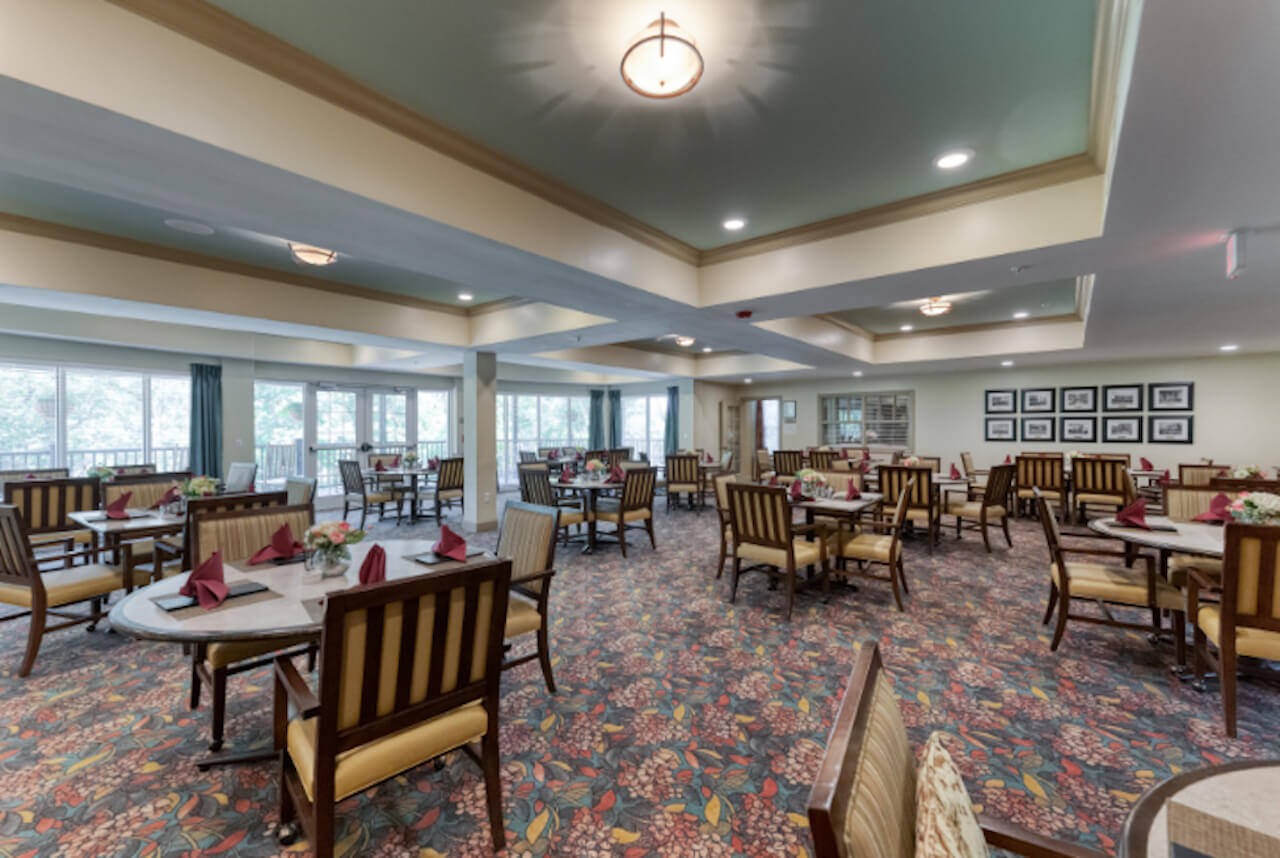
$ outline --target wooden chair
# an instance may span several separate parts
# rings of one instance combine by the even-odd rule
[[[800,450],[776,450],[773,455],[773,471],[778,474],[780,478],[790,478],[804,468],[803,459],[804,453]]]
[[[287,497],[286,504],[291,505],[314,504],[317,484],[316,478],[298,477],[288,477],[285,481],[285,490]]]
[[[442,515],[442,509],[457,504],[460,508],[463,503],[464,481],[464,459],[460,457],[441,460],[434,495],[434,517],[438,523]]]
[[[976,468],[974,464],[972,454],[968,452],[961,452],[960,456],[965,476],[973,480],[974,485],[981,485],[990,471]]]
[[[72,552],[76,544],[97,546],[96,536],[69,518],[70,513],[98,509],[101,505],[101,481],[93,477],[8,482],[4,487],[4,503],[16,506],[22,514],[24,529],[32,546],[40,549],[60,544],[66,553]],[[64,565],[70,566],[73,558],[63,557]],[[90,554],[77,554],[88,561]],[[41,558],[41,562],[47,562],[50,558]]]
[[[518,473],[522,503],[544,507],[554,507],[559,510],[558,527],[562,532],[563,541],[567,544],[570,536],[569,528],[582,526],[590,521],[589,515],[581,498],[557,498],[551,485],[549,469],[544,462],[518,466]]]
[[[556,689],[551,666],[548,629],[548,605],[550,584],[554,575],[555,537],[561,526],[559,520],[561,509],[553,505],[539,505],[512,501],[505,505],[499,532],[496,552],[499,558],[511,561],[512,570],[504,636],[508,650],[513,640],[524,635],[536,633],[537,645],[533,653],[512,659],[505,659],[502,666],[503,671],[535,659],[539,661],[548,691],[554,695]]]
[[[1050,596],[1042,624],[1048,624],[1057,605],[1058,617],[1050,651],[1056,651],[1064,635],[1068,619],[1134,630],[1147,630],[1157,635],[1162,631],[1161,611],[1172,611],[1178,663],[1185,664],[1185,617],[1182,593],[1157,574],[1155,562],[1151,555],[1122,550],[1117,551],[1063,547],[1056,518],[1050,513],[1045,497],[1036,497],[1050,555]],[[1109,605],[1149,609],[1152,620],[1150,625],[1124,622],[1115,619],[1108,609]],[[1101,607],[1103,616],[1070,613],[1071,599],[1094,601]],[[1096,562],[1091,558],[1118,558],[1127,563],[1136,558],[1143,560],[1145,571]],[[1119,542],[1110,537],[1090,532],[1076,532],[1065,536]],[[1089,562],[1067,562],[1067,555],[1089,557]]]
[[[801,567],[818,567],[818,577],[801,582],[802,588],[821,582],[824,594],[829,593],[829,560],[827,535],[820,532],[818,524],[794,526],[786,488],[750,485],[728,484],[727,489],[734,543],[730,603],[735,602],[738,583],[743,571],[760,571],[771,578],[784,581],[786,593],[785,621],[790,622],[797,584],[797,569]],[[754,564],[744,570],[742,565],[744,560]],[[806,540],[805,535],[817,536],[815,541]]]
[[[20,469],[0,470],[0,491],[2,491],[5,484],[9,482],[17,482],[38,480],[65,479],[69,477],[69,472],[67,468],[43,468],[41,469]]]
[[[109,593],[122,587],[122,576],[117,570],[94,562],[73,566],[67,561],[66,567],[42,573],[38,568],[31,549],[30,535],[18,507],[10,504],[0,505],[0,603],[17,606],[27,610],[0,619],[6,621],[30,616],[28,640],[18,673],[22,678],[29,675],[37,655],[44,633],[86,623],[91,631],[104,616],[103,605]],[[97,548],[90,548],[45,559],[68,561],[76,555],[96,560]],[[65,607],[85,601],[90,603],[89,614],[68,613]],[[64,622],[48,625],[49,616],[61,618]]]
[[[151,580],[159,580],[165,576],[165,566],[175,563],[180,564],[170,574],[191,570],[193,523],[201,514],[289,505],[287,493],[281,492],[223,495],[188,499],[185,525],[182,534],[175,537],[156,540],[154,544],[154,566]]]
[[[384,519],[386,504],[395,503],[398,522],[401,517],[402,497],[388,489],[379,488],[374,490],[369,489],[365,481],[359,462],[355,460],[340,460],[338,464],[344,489],[342,518],[345,520],[352,510],[357,509],[361,512],[359,528],[364,530],[368,511],[377,506],[379,520]]]
[[[1280,527],[1229,523],[1225,526],[1222,574],[1220,582],[1210,579],[1194,568],[1188,572],[1187,612],[1194,622],[1194,665],[1197,689],[1204,690],[1205,663],[1210,663],[1219,675],[1226,734],[1233,739],[1237,734],[1236,677],[1238,656],[1244,656],[1269,661],[1280,661],[1280,551]],[[1221,604],[1200,604],[1201,590],[1210,591],[1220,587]],[[1208,642],[1217,649],[1216,657],[1209,651]]]
[[[715,577],[719,579],[723,573],[729,545],[734,544],[732,525],[728,497],[728,486],[737,483],[737,475],[730,473],[717,474],[713,479],[717,515],[719,519],[719,531],[720,553]]]
[[[674,503],[678,503],[678,495],[685,494],[691,509],[695,508],[695,498],[697,507],[700,511],[703,505],[703,498],[698,456],[694,454],[667,456],[665,462],[667,505],[668,512]]]
[[[1008,546],[1013,547],[1008,525],[1008,513],[1005,507],[1013,482],[1015,465],[999,465],[991,469],[986,484],[981,490],[981,496],[951,503],[946,506],[946,513],[955,516],[956,538],[961,539],[961,529],[980,530],[987,553],[992,553],[988,532],[988,524],[994,524],[993,518],[998,518]],[[966,528],[964,524],[966,520],[971,524]]]
[[[769,453],[766,449],[761,449],[756,451],[755,457],[753,463],[753,480],[758,481],[764,479],[773,472],[773,468],[771,458]]]
[[[1132,482],[1128,475],[1128,469],[1124,462],[1116,458],[1107,459],[1082,456],[1077,456],[1072,460],[1073,490],[1072,503],[1078,511],[1079,521],[1085,522],[1089,506],[1101,506],[1112,514],[1127,505],[1132,489]]]
[[[1242,478],[1216,477],[1211,477],[1208,484],[1210,488],[1233,495],[1243,492],[1264,492],[1276,494],[1280,494],[1280,480],[1256,478]]]
[[[519,464],[525,464],[536,463],[538,460],[538,456],[536,452],[532,451],[518,450]]]
[[[917,456],[920,461],[920,466],[930,468],[932,473],[940,473],[942,469],[941,462],[941,457],[931,456]]]
[[[585,452],[583,462],[589,461],[594,459],[602,462],[608,465],[608,450],[602,449],[595,450],[590,450]]]
[[[622,555],[626,558],[626,530],[640,528],[633,522],[642,522],[649,535],[652,549],[656,550],[653,523],[653,508],[656,480],[656,468],[626,468],[620,498],[602,498],[597,501],[595,513],[596,521],[614,524]]]
[[[108,482],[102,483],[102,504],[104,508],[114,502],[126,492],[130,493],[129,508],[149,509],[160,501],[169,490],[178,486],[191,477],[191,472],[187,471],[139,473],[125,476],[118,476]]]
[[[228,474],[223,486],[223,490],[228,493],[241,493],[253,490],[258,467],[255,462],[232,462],[229,467]]]
[[[326,599],[317,693],[312,691],[287,656],[275,659],[274,740],[281,753],[280,814],[282,844],[296,837],[295,819],[300,822],[316,858],[330,858],[334,853],[335,803],[461,746],[473,759],[477,758],[467,743],[480,740],[492,842],[496,852],[505,846],[499,755],[499,691],[504,627],[512,569],[510,561],[495,561],[333,592]]]
[[[1061,509],[1064,522],[1070,509],[1065,482],[1064,454],[1041,454],[1029,455],[1021,454],[1016,457],[1016,516],[1036,508],[1035,490],[1039,489],[1041,495],[1052,504],[1056,503]]]
[[[1190,522],[1197,516],[1210,510],[1211,502],[1222,490],[1203,486],[1188,486],[1179,484],[1162,486],[1162,507],[1167,517],[1176,522]],[[1220,580],[1223,566],[1222,558],[1209,557],[1162,551],[1160,557],[1163,574],[1173,586],[1182,589],[1186,587],[1188,570],[1198,569],[1203,580]]]
[[[1191,486],[1202,486],[1209,485],[1211,479],[1223,473],[1229,474],[1233,466],[1228,465],[1207,464],[1178,464],[1178,480],[1181,484]]]
[[[926,466],[880,465],[878,469],[879,490],[885,497],[896,498],[908,489],[906,520],[913,526],[923,526],[927,532],[929,553],[933,554],[934,544],[939,539],[941,519],[939,499],[932,481],[934,470]]]
[[[836,544],[838,548],[838,563],[841,574],[874,580],[890,581],[897,610],[904,611],[902,593],[909,593],[905,575],[901,538],[908,512],[908,500],[912,485],[908,483],[898,495],[891,521],[875,520],[864,521],[851,530],[847,521],[840,521]],[[887,574],[883,576],[873,574],[863,564],[878,564],[886,566]],[[856,560],[857,569],[849,570],[847,560]]]
[[[271,537],[283,524],[288,523],[297,541],[315,521],[311,505],[296,506],[271,506],[198,513],[190,522],[191,538],[190,567],[195,568],[217,551],[227,563],[243,562],[270,542]],[[202,684],[209,684],[211,696],[211,752],[222,748],[224,737],[227,681],[229,677],[268,664],[279,650],[291,650],[285,655],[294,656],[313,650],[316,642],[312,634],[285,638],[197,644],[193,653],[189,707],[196,710],[200,704]]]
[[[115,473],[117,477],[126,476],[132,476],[157,473],[157,466],[153,463],[139,463],[135,464],[115,464],[110,466]]]
[[[863,641],[832,727],[808,803],[807,812],[817,858],[911,858],[916,854],[917,766],[890,677],[885,673],[875,640]],[[979,816],[976,823],[989,846],[1036,858],[1105,858],[1104,853],[1045,837],[1015,824]],[[969,809],[968,795],[959,795],[961,814]]]
[[[832,466],[837,454],[830,450],[814,450],[809,453],[809,467],[815,470],[825,472],[833,470]]]

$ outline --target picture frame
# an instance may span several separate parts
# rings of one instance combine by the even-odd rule
[[[1103,418],[1103,443],[1143,443],[1143,421],[1141,416],[1134,416],[1107,416]]]
[[[1194,382],[1172,382],[1170,383],[1151,383],[1147,384],[1148,402],[1148,411],[1189,411],[1193,409],[1194,395]]]
[[[1097,439],[1097,416],[1061,416],[1059,420],[1059,440],[1063,443],[1095,443]]]
[[[1052,413],[1056,410],[1055,406],[1056,398],[1056,388],[1027,388],[1021,390],[1021,413]]]
[[[1070,386],[1060,388],[1059,395],[1059,408],[1060,412],[1087,413],[1096,412],[1098,400],[1098,386]]]
[[[1190,415],[1148,415],[1148,443],[1155,444],[1192,444],[1194,439],[1193,429],[1194,425],[1194,418]]]
[[[1104,385],[1102,389],[1102,404],[1104,412],[1139,412],[1143,410],[1143,384],[1139,383],[1131,384]]]
[[[1017,441],[1017,424],[1015,418],[1007,417],[985,418],[985,440],[989,442],[996,441]]]
[[[1023,417],[1021,423],[1021,438],[1022,442],[1039,441],[1052,442],[1056,440],[1055,435],[1055,421],[1052,416],[1046,417]]]
[[[1012,414],[1017,412],[1018,399],[1016,389],[987,389],[984,396],[986,414]]]
[[[793,400],[784,400],[781,407],[781,411],[783,422],[788,423],[795,423],[797,420],[797,401]]]

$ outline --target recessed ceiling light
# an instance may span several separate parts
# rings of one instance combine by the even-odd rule
[[[1014,360],[1005,360],[1001,362],[1001,367],[1010,367],[1014,365]]]
[[[685,347],[689,347],[695,344],[695,338],[687,336],[675,336],[675,342],[678,346]]]
[[[863,376],[863,371],[859,370],[852,372],[853,377],[859,377]]]
[[[295,262],[316,266],[326,266],[336,261],[337,251],[300,243],[289,242],[288,245]]]
[[[752,382],[752,378],[748,377],[744,379],[744,384],[751,384]]]
[[[461,292],[457,294],[457,300],[464,302],[469,302],[474,300],[474,294],[467,292]]]
[[[215,234],[215,229],[205,223],[189,220],[177,218],[164,219],[164,224],[173,230],[190,234],[201,236],[208,236]]]
[[[713,351],[712,347],[707,346],[702,349],[703,353],[710,353]]]
[[[956,169],[968,163],[972,158],[974,154],[973,150],[969,149],[958,149],[945,152],[936,159],[934,163],[937,168],[945,170],[951,170]]]
[[[909,324],[905,324],[900,327],[900,331],[905,332],[909,332],[913,330],[913,326]]]
[[[1226,352],[1230,352],[1238,350],[1239,346],[1236,344],[1224,344],[1219,347],[1221,351]]]
[[[746,223],[745,219],[739,218],[728,218],[723,223],[724,230],[735,231],[743,229],[745,227]]]
[[[1013,319],[1025,319],[1029,317],[1029,311],[1018,311],[1013,314]]]

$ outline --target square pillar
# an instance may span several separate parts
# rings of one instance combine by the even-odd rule
[[[464,480],[464,527],[473,533],[497,529],[496,393],[496,355],[492,352],[468,352],[464,355],[462,393]]]

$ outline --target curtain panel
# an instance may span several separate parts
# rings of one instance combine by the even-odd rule
[[[590,397],[589,420],[589,432],[588,449],[595,450],[603,449],[605,445],[604,407],[605,390],[593,389],[589,391]]]
[[[614,449],[622,447],[623,430],[622,397],[621,390],[612,389],[607,392],[610,409],[608,446]]]
[[[217,478],[222,478],[222,394],[220,365],[193,364],[191,369],[190,458],[190,469],[193,475],[205,475]]]
[[[667,406],[664,439],[664,450],[666,455],[673,455],[677,453],[679,448],[679,386],[668,386],[667,391]]]

